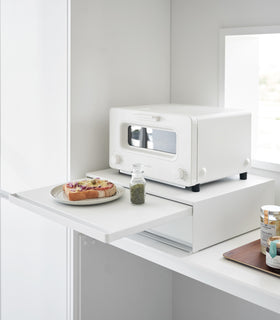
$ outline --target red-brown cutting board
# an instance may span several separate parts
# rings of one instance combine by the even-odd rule
[[[225,258],[245,265],[262,271],[271,274],[275,276],[280,277],[280,270],[273,269],[266,265],[266,257],[260,251],[260,240],[257,240],[252,242],[225,253],[223,255]]]

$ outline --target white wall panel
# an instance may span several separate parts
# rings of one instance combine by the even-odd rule
[[[11,192],[33,188],[64,181],[66,176],[67,130],[67,0],[26,0],[22,1],[12,0],[1,0],[1,177],[1,188]]]
[[[100,169],[109,166],[108,159],[109,140],[108,127],[109,108],[114,106],[161,103],[169,102],[170,76],[170,0],[72,0],[71,33],[71,169],[73,177],[83,176],[85,172]]]

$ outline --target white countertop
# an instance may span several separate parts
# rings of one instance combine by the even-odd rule
[[[211,286],[275,312],[280,313],[280,278],[265,273],[223,258],[223,253],[231,250],[255,240],[259,238],[259,230],[257,230],[224,242],[193,254],[190,254],[183,251],[145,237],[140,235],[136,235],[113,242],[112,245],[160,265],[181,274]]]

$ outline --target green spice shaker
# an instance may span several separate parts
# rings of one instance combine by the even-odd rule
[[[131,203],[136,204],[143,204],[145,201],[145,188],[146,182],[143,175],[143,165],[139,164],[134,164],[133,166],[132,177],[130,183],[130,199]]]

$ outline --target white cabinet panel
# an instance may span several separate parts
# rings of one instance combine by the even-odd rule
[[[67,170],[67,0],[1,0],[1,160],[1,189],[10,192],[29,189],[66,180]],[[2,199],[1,212],[1,301],[2,307],[1,320],[66,320],[67,279],[66,270],[66,228],[56,224],[16,206]]]
[[[189,278],[175,273],[173,279],[173,320],[199,319],[216,320],[244,320],[250,318],[250,319],[259,320],[267,319],[272,320],[279,320],[279,314],[265,309],[257,305],[221,291]]]
[[[81,306],[81,320],[144,320],[172,320],[172,271],[111,246],[95,241],[87,237],[81,236],[81,290],[80,295],[82,303]]]
[[[1,294],[2,300],[1,320],[66,320],[67,301],[66,294],[67,268],[66,263],[67,259],[66,240],[66,228],[19,207],[12,204],[7,199],[1,199],[1,249],[2,253],[1,266]]]
[[[1,188],[11,192],[37,187],[63,181],[66,175],[67,121],[67,0],[26,0],[22,1],[10,0],[1,0],[1,181]]]

